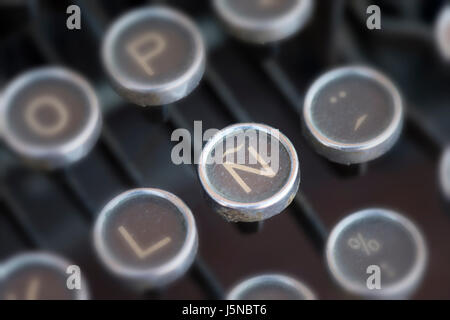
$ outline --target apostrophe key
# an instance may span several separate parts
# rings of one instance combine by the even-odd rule
[[[361,66],[349,66],[335,69],[324,74],[315,81],[309,89],[305,98],[303,113],[303,132],[311,144],[317,152],[331,161],[345,165],[363,163],[378,158],[392,148],[401,133],[404,113],[402,99],[394,84],[384,75],[373,69]]]

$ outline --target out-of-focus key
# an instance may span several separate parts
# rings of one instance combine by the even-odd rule
[[[146,289],[160,287],[168,284],[183,275],[193,262],[196,255],[198,244],[198,238],[194,218],[189,208],[176,196],[168,192],[157,189],[143,188],[141,189],[134,189],[121,194],[113,199],[104,207],[97,220],[94,231],[94,241],[96,250],[101,260],[111,272],[138,289]]]
[[[445,150],[440,161],[439,172],[439,179],[443,195],[446,201],[450,202],[450,146],[445,149]]]
[[[301,29],[308,21],[311,15],[313,7],[313,0],[248,0],[244,1],[240,0],[216,0],[213,2],[215,11],[223,23],[234,36],[244,41],[254,43],[262,44],[282,40],[291,36]]]
[[[78,268],[62,258],[53,254],[42,252],[34,252],[32,253],[26,253],[15,256],[0,265],[0,300],[83,300],[89,298],[89,291],[86,283],[84,280],[82,270],[73,268]],[[72,276],[79,277],[78,279],[68,279]],[[74,271],[80,272],[76,274]]]
[[[343,164],[351,164],[362,163],[376,158],[387,152],[397,141],[401,132],[404,113],[402,99],[394,84],[385,76],[377,71],[367,67],[357,66],[349,66],[335,69],[326,73],[317,79],[308,90],[305,100],[303,112],[303,130],[305,135],[317,152],[332,161]]]
[[[169,104],[187,96],[197,86],[203,75],[205,66],[205,47],[199,30],[190,19],[181,13],[168,7],[152,6],[131,11],[119,18],[108,31],[103,42],[102,57],[106,71],[118,93],[127,99],[141,106],[149,106]]]
[[[393,299],[408,298],[420,283],[425,270],[427,259],[427,248],[422,234],[410,220],[399,214],[389,210],[378,208],[373,208],[360,211],[348,216],[338,223],[332,231],[327,242],[326,255],[328,266],[332,276],[340,286],[351,294],[362,297],[369,298]]]
[[[94,91],[87,81],[79,75],[67,69],[59,67],[45,67],[24,73],[12,81],[4,90],[0,103],[0,125],[3,138],[7,145],[26,160],[47,168],[55,168],[65,166],[78,160],[87,154],[92,148],[98,139],[101,129],[102,118],[98,100]]]
[[[443,58],[447,61],[450,61],[450,5],[445,5],[441,10],[436,20],[434,30],[434,34],[438,49]]]
[[[243,123],[226,127],[214,135],[208,142],[202,151],[199,162],[199,178],[207,196],[215,210],[230,221],[254,222],[269,218],[279,213],[289,205],[298,190],[300,179],[300,172],[298,156],[291,142],[279,131],[266,125],[251,123]]]
[[[304,284],[288,276],[280,274],[264,274],[249,278],[241,282],[231,290],[227,297],[228,300],[312,300],[316,299],[315,294]]]

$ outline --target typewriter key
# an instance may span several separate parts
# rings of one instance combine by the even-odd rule
[[[189,208],[176,196],[168,192],[156,189],[142,188],[128,191],[119,195],[109,202],[102,211],[97,219],[94,231],[94,241],[96,250],[101,260],[112,273],[139,289],[145,289],[161,287],[175,280],[184,274],[193,262],[196,255],[198,244],[198,238],[194,218]]]
[[[149,106],[169,104],[186,96],[197,86],[203,75],[205,66],[205,50],[203,40],[199,30],[190,19],[177,11],[166,7],[153,6],[142,8],[129,12],[117,20],[108,31],[105,37],[102,48],[102,59],[108,75],[117,91],[127,99],[141,106]]]
[[[392,82],[382,74],[370,68],[358,66],[352,66],[335,69],[321,76],[309,89],[306,96],[303,111],[303,129],[304,133],[317,152],[332,161],[343,164],[349,164],[362,163],[376,158],[382,155],[390,149],[398,139],[402,128],[403,120],[403,105],[401,96]]]
[[[277,274],[265,274],[263,275],[256,276],[245,280],[240,283],[231,290],[227,297],[228,300],[315,300],[316,298],[314,293],[302,283],[288,276]]]
[[[440,164],[439,172],[439,176],[442,192],[444,196],[445,200],[450,202],[450,147],[447,147],[442,156]]]
[[[261,44],[282,40],[292,35],[298,31],[306,24],[312,14],[313,0],[248,0],[244,1],[240,0],[215,0],[213,3],[217,14],[224,24],[234,36],[244,41]]]
[[[410,220],[392,211],[378,208],[372,208],[356,212],[345,218],[335,226],[330,235],[327,243],[326,252],[327,263],[332,276],[342,288],[352,294],[367,298],[396,299],[409,297],[420,282],[426,266],[427,256],[427,251],[424,239],[420,232]]]
[[[87,154],[95,144],[100,134],[102,120],[98,100],[94,91],[87,81],[77,74],[64,68],[56,67],[46,67],[24,73],[11,82],[5,89],[0,104],[0,127],[6,144],[25,159],[47,168],[55,168],[65,166],[78,160]]]
[[[0,266],[0,300],[81,300],[88,299],[89,295],[87,286],[83,278],[83,273],[79,270],[74,272],[70,269],[78,266],[71,267],[71,263],[58,256],[49,253],[39,252],[21,254],[13,257]],[[73,276],[73,280],[68,278]]]
[[[441,9],[441,11],[437,18],[434,31],[437,44],[439,51],[444,59],[450,61],[450,4]]]
[[[260,221],[271,217],[279,213],[288,206],[293,199],[298,189],[300,181],[299,161],[295,149],[289,140],[277,130],[265,125],[250,123],[241,123],[224,128],[211,138],[202,151],[199,162],[199,179],[212,206],[229,221],[238,222],[249,222]]]

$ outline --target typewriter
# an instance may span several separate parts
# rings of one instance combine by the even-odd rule
[[[71,1],[1,0],[0,5],[0,128],[2,143],[0,150],[0,300],[80,299],[449,299],[450,235],[450,2],[435,0],[259,0],[163,1],[75,0]]]

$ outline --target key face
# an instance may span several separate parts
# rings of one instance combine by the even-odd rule
[[[329,237],[326,252],[327,263],[333,278],[346,290],[355,295],[371,298],[407,298],[419,284],[425,269],[427,258],[427,251],[424,239],[420,232],[410,220],[392,211],[384,209],[373,208],[360,211],[345,218],[335,227]],[[378,282],[379,287],[375,287]]]
[[[246,1],[232,0],[214,0],[214,6],[215,10],[219,17],[233,35],[242,40],[254,43],[267,43],[282,40],[291,36],[302,28],[307,22],[311,15],[313,7],[313,1],[309,0],[250,0]]]
[[[443,154],[440,162],[439,173],[439,178],[442,192],[446,200],[450,202],[450,147],[447,147]]]
[[[79,75],[69,70],[57,67],[47,67],[24,73],[10,83],[5,90],[0,109],[4,140],[13,150],[28,160],[33,161],[47,168],[54,168],[67,165],[78,160],[91,150],[98,138],[101,128],[101,114],[97,98],[91,86]]]
[[[436,20],[434,31],[434,35],[437,43],[437,45],[442,57],[447,61],[450,61],[450,5],[445,5],[441,10]]]
[[[178,100],[186,96],[197,86],[204,72],[205,54],[203,40],[199,31],[191,20],[176,10],[165,7],[153,6],[132,11],[117,20],[108,31],[105,37],[102,50],[102,58],[108,74],[118,92],[127,99],[139,105],[146,106],[167,104]]]
[[[70,263],[60,257],[47,253],[38,252],[21,254],[13,257],[4,264],[0,266],[0,300],[73,300],[88,299],[88,288],[82,277],[80,289],[69,289],[67,285],[67,280],[70,275],[66,271]]]
[[[403,109],[402,100],[399,93],[390,80],[375,70],[364,67],[351,66],[335,69],[325,74],[315,81],[308,91],[303,111],[304,133],[318,153],[335,162],[346,164],[360,163],[375,159],[389,150],[398,139],[403,124]]]
[[[288,139],[277,130],[264,125],[256,124],[237,124],[226,128],[220,131],[208,142],[203,150],[199,164],[199,176],[203,187],[217,211],[230,221],[257,221],[266,219],[282,211],[292,200],[298,189],[300,178],[298,158],[294,148]]]
[[[302,283],[288,276],[280,274],[265,274],[252,277],[245,280],[240,283],[233,288],[228,295],[227,299],[230,300],[315,300],[316,298],[314,293],[306,286]]]
[[[178,198],[172,194],[158,189],[135,189],[126,192],[111,200],[102,211],[96,223],[94,235],[97,252],[104,263],[115,274],[132,282],[136,281],[147,287],[155,287],[162,286],[174,280],[183,274],[191,265],[195,257],[197,249],[197,233],[193,216],[187,206]]]

